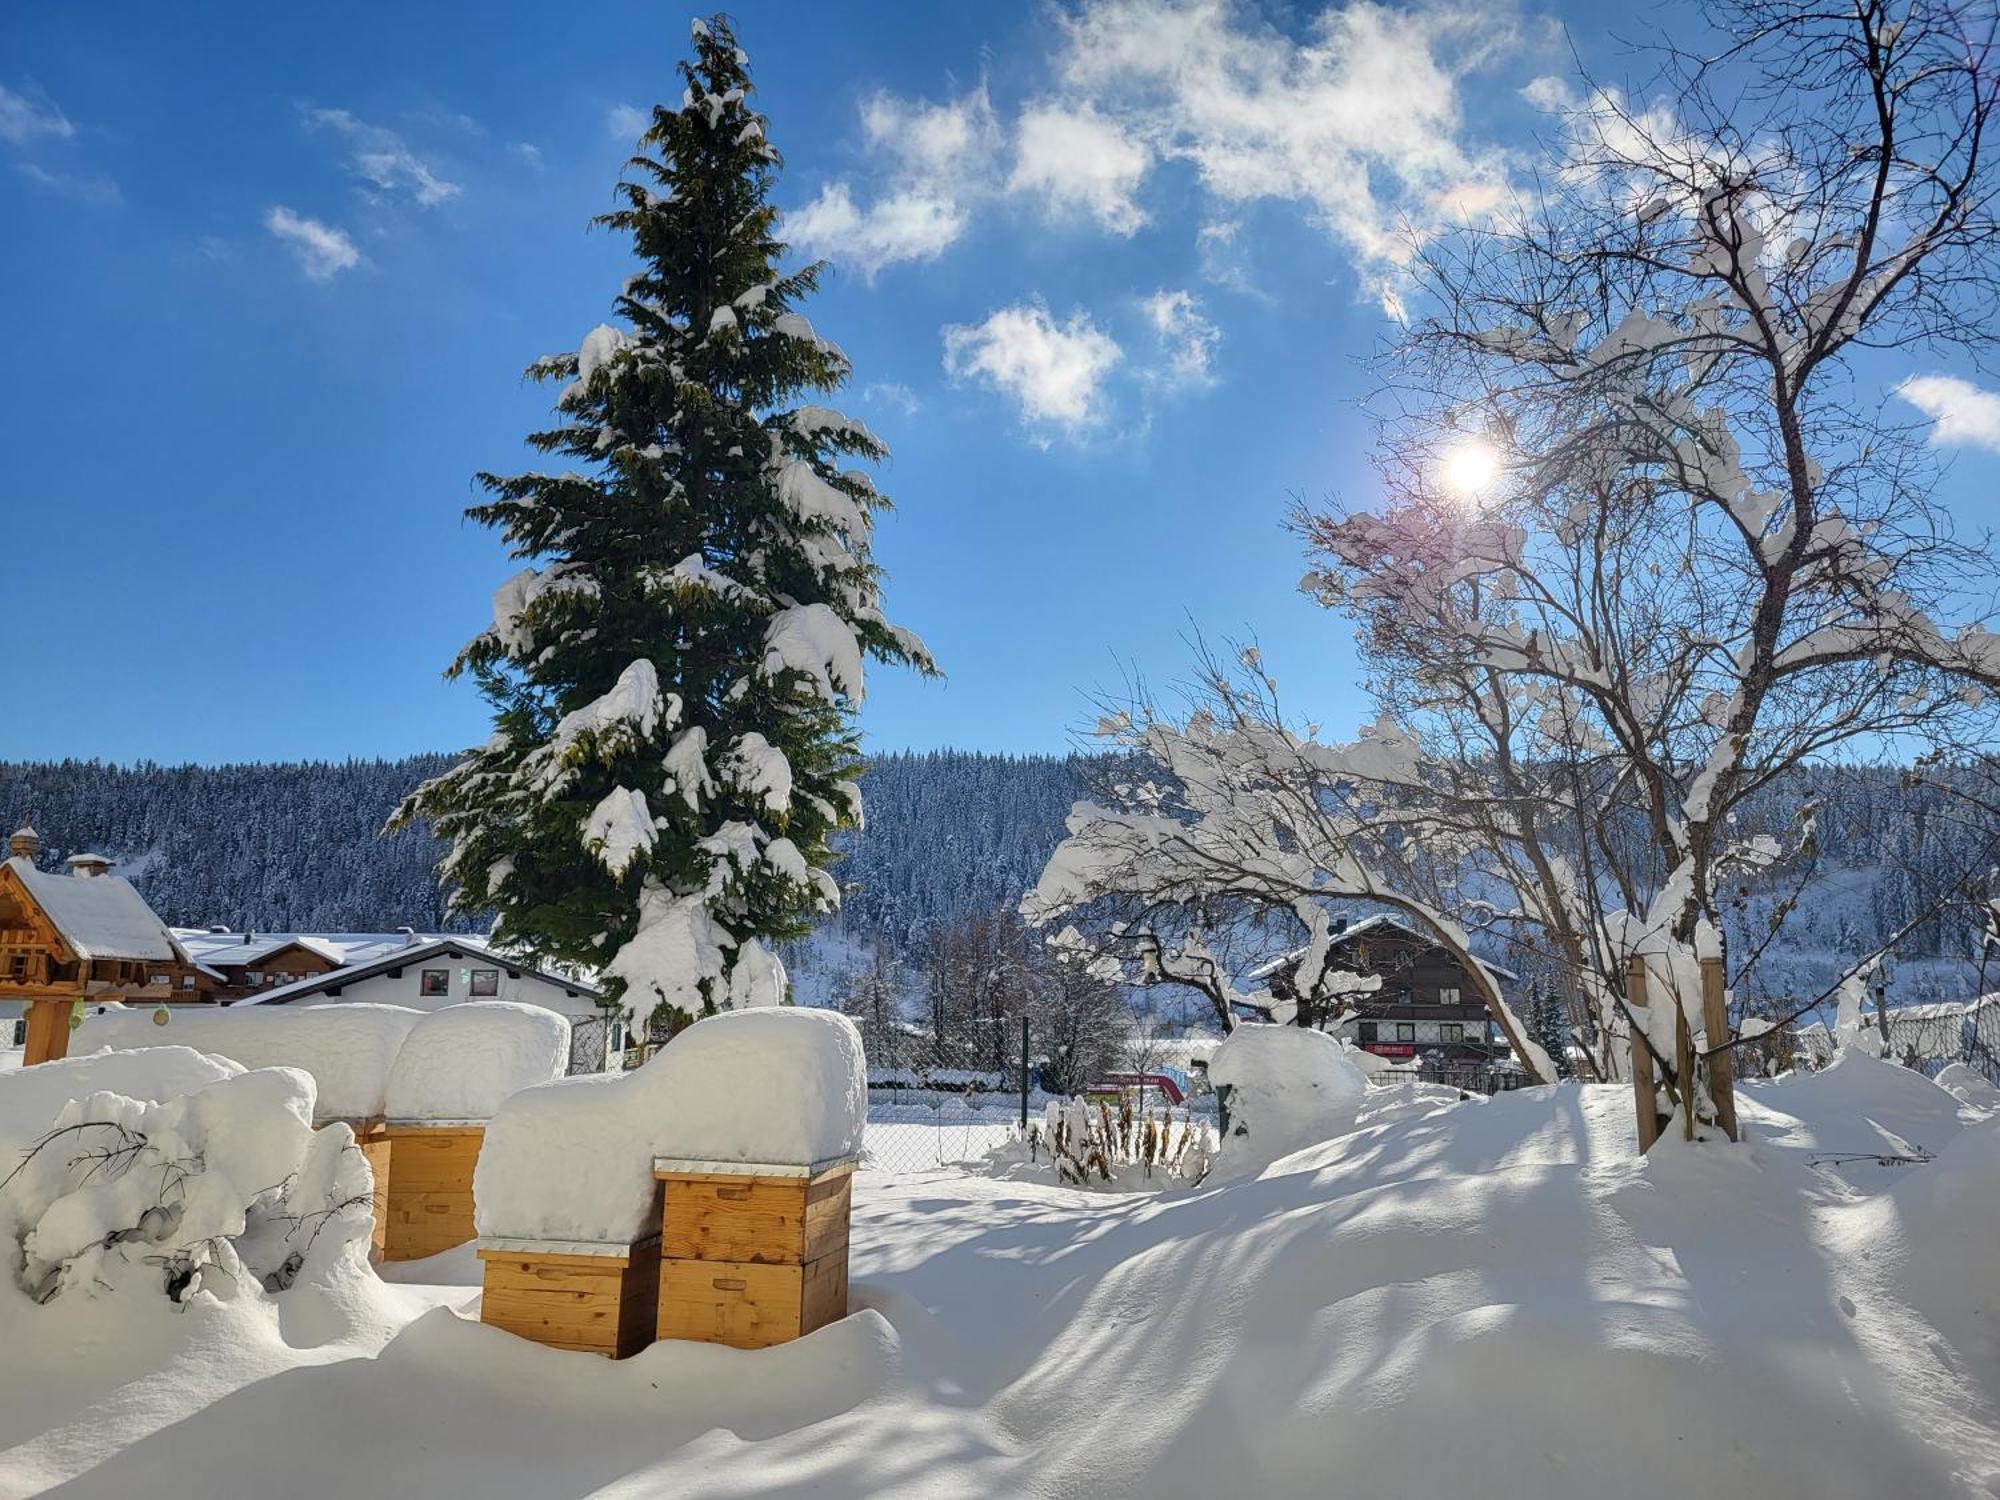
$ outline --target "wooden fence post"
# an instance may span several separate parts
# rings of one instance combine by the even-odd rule
[[[1734,1093],[1734,1070],[1733,1053],[1725,1049],[1732,1040],[1727,1023],[1724,964],[1718,956],[1701,959],[1704,1041],[1710,1091],[1717,1123],[1732,1141],[1740,1140]]]

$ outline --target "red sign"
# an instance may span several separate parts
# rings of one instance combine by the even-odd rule
[[[1413,1057],[1417,1050],[1413,1044],[1366,1044],[1362,1049],[1382,1057]]]

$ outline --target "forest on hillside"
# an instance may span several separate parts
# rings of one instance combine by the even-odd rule
[[[446,930],[480,925],[448,914],[433,871],[438,845],[422,829],[383,834],[387,814],[412,787],[448,764],[440,755],[391,760],[202,766],[113,766],[92,762],[0,763],[0,819],[35,822],[50,866],[85,848],[110,855],[170,923],[270,930]],[[848,839],[837,873],[847,890],[842,916],[798,967],[824,985],[832,969],[880,941],[915,962],[939,933],[1013,902],[1034,882],[1059,839],[1070,804],[1088,793],[1091,766],[1078,758],[940,750],[879,755],[863,774],[866,829]],[[1843,954],[1857,954],[1921,912],[1977,858],[1983,834],[1926,783],[1912,784],[1897,768],[1817,768],[1762,799],[1771,827],[1787,826],[1812,805],[1820,861],[1766,962],[1796,968],[1802,986]],[[1961,984],[1920,961],[1974,958],[1981,935],[1964,921],[1925,923],[1900,949],[1910,977],[1898,990],[1909,999]],[[1753,930],[1793,888],[1781,875],[1742,893],[1739,919]]]

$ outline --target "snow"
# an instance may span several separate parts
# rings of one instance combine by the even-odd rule
[[[620,787],[607,794],[585,820],[583,843],[614,877],[622,876],[638,854],[651,852],[656,839],[656,831],[643,791]]]
[[[831,703],[841,696],[858,705],[864,694],[864,678],[859,645],[848,625],[826,604],[816,603],[783,609],[774,616],[766,632],[765,672],[773,674],[786,670],[798,671],[814,683],[823,699]]]
[[[2000,1230],[2000,1121],[1967,1117],[1921,1076],[1863,1056],[1830,1071],[1741,1086],[1746,1146],[1666,1141],[1644,1160],[1634,1155],[1629,1087],[1543,1087],[1455,1105],[1412,1096],[1250,1177],[1120,1197],[949,1171],[856,1177],[850,1316],[803,1340],[761,1352],[665,1342],[620,1363],[549,1350],[472,1323],[475,1264],[448,1256],[391,1274],[422,1285],[355,1291],[307,1334],[222,1302],[140,1319],[140,1305],[37,1308],[0,1277],[0,1495],[283,1494],[302,1500],[357,1494],[823,1496],[1099,1496],[1531,1494],[1553,1500],[1750,1495],[1769,1500],[1985,1495],[2000,1472],[2000,1369],[1991,1248]],[[1936,1158],[1862,1170],[1824,1158],[1873,1143],[1879,1127]],[[255,1301],[282,1313],[300,1289]]]
[[[117,1446],[144,1442],[264,1379],[290,1380],[312,1365],[376,1352],[422,1305],[381,1285],[367,1268],[369,1175],[345,1125],[311,1131],[312,1082],[294,1070],[244,1071],[228,1060],[165,1046],[49,1063],[0,1075],[0,1177],[38,1140],[66,1128],[0,1189],[0,1235],[6,1238],[8,1267],[0,1281],[0,1496],[35,1494],[92,1468],[97,1441],[115,1430]],[[136,1130],[145,1142],[125,1158],[106,1155]],[[177,1492],[174,1483],[148,1480],[127,1493]],[[244,1493],[231,1480],[217,1479],[205,1493]]]
[[[103,1052],[88,1056],[77,1056],[8,1071],[0,1085],[0,1176],[12,1169],[16,1158],[47,1130],[56,1115],[69,1100],[105,1092],[157,1103],[245,1071],[240,1064],[179,1045],[156,1047],[144,1052]]]
[[[79,876],[42,871],[27,857],[15,856],[6,861],[7,867],[38,903],[79,959],[104,958],[172,962],[180,956],[172,934],[128,881],[114,875]]]
[[[760,733],[752,731],[743,735],[731,750],[726,763],[727,774],[739,789],[757,799],[770,812],[787,815],[791,810],[793,775],[788,758]]]
[[[1980,1109],[2000,1112],[2000,1088],[1996,1088],[1986,1077],[1962,1062],[1953,1062],[1945,1067],[1937,1074],[1935,1082],[1955,1096],[1964,1104]]]
[[[807,522],[823,522],[852,537],[864,536],[868,529],[867,517],[853,499],[822,478],[808,461],[792,459],[779,469],[777,484],[778,497],[799,520]]]
[[[394,1121],[489,1121],[506,1099],[521,1089],[561,1077],[568,1062],[571,1023],[563,1016],[539,1006],[503,1001],[478,1001],[445,1007],[421,1017],[406,1035],[388,1077],[384,1115]]]
[[[497,1110],[487,1130],[475,1176],[476,1224],[481,1237],[627,1243],[650,1230],[656,1157],[806,1166],[859,1153],[866,1110],[865,1068],[859,1032],[848,1018],[830,1011],[769,1007],[718,1014],[692,1024],[638,1070],[621,1075],[561,1079],[516,1093]]]
[[[1229,1129],[1222,1146],[1220,1170],[1233,1176],[1254,1172],[1302,1147],[1326,1139],[1354,1117],[1368,1093],[1367,1075],[1351,1060],[1339,1040],[1321,1031],[1293,1026],[1246,1023],[1235,1028],[1210,1057],[1207,1077],[1216,1090],[1228,1088]]]
[[[637,932],[605,965],[605,975],[623,982],[635,1008],[643,1013],[662,1003],[692,1015],[701,1011],[706,997],[701,985],[723,975],[733,941],[701,894],[685,895],[670,891],[649,875],[641,886]]]
[[[315,1085],[319,1121],[381,1117],[390,1070],[408,1033],[424,1013],[400,1006],[354,1002],[283,1010],[269,1007],[168,1008],[168,1024],[155,1025],[153,1010],[106,1006],[89,1015],[72,1035],[70,1053],[80,1056],[108,1047],[121,1051],[180,1045],[228,1058],[246,1068],[295,1067],[310,1075]]]
[[[593,328],[583,339],[577,354],[577,379],[587,384],[598,370],[609,364],[618,354],[635,346],[630,335],[609,325],[601,324]]]

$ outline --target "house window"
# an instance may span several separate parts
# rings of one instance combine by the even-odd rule
[[[450,989],[450,977],[448,969],[423,969],[420,975],[420,997],[448,997]]]
[[[1445,1042],[1462,1042],[1464,1038],[1464,1027],[1462,1023],[1443,1023],[1441,1027],[1441,1039]]]
[[[1461,990],[1456,987],[1446,987],[1439,990],[1439,1004],[1445,1006],[1457,1006],[1461,1004]]]
[[[1414,1022],[1398,1022],[1396,1026],[1396,1036],[1398,1042],[1414,1042],[1416,1038],[1416,1028]]]
[[[475,997],[493,997],[499,994],[499,971],[491,969],[476,969],[471,972],[470,983],[470,994]]]
[[[1374,1044],[1377,1040],[1377,1023],[1372,1021],[1363,1021],[1358,1024],[1358,1040],[1363,1045]]]
[[[251,970],[246,972],[245,980],[248,985],[254,987],[262,985],[264,981],[263,971]]]

